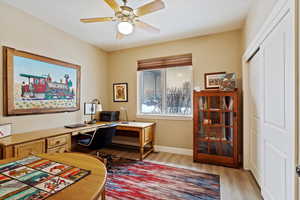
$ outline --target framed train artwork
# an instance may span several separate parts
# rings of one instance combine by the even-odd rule
[[[7,47],[3,47],[4,69],[4,114],[8,116],[13,115],[40,114],[62,112],[70,112],[80,110],[80,86],[81,66],[42,56],[22,51]]]

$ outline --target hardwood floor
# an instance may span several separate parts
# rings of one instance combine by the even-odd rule
[[[247,171],[238,169],[235,169],[218,166],[196,163],[194,163],[191,156],[180,155],[162,152],[157,153],[153,153],[148,156],[144,161],[157,162],[163,164],[195,170],[202,172],[216,174],[220,175],[221,183],[221,200],[259,200],[263,198],[261,198],[259,189],[254,179],[251,174]],[[99,152],[102,152],[120,156],[125,158],[138,159],[138,154],[134,151],[123,151],[115,149],[104,149]]]

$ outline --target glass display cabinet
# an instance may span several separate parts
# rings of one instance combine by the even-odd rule
[[[194,161],[197,162],[207,163],[232,167],[239,167],[241,159],[240,155],[241,149],[239,133],[239,111],[238,92],[236,91],[228,92],[216,90],[206,90],[198,92],[194,92]]]

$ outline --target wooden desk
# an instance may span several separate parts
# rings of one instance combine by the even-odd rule
[[[134,132],[138,133],[138,137],[139,139],[138,144],[139,146],[140,160],[142,160],[152,152],[154,151],[154,143],[155,127],[155,123],[132,122],[131,122],[127,123],[129,124],[120,124],[117,126],[117,130],[120,135],[122,135],[122,132],[127,133]],[[150,145],[149,149],[146,152],[145,149],[146,145]]]
[[[51,160],[78,167],[84,169],[91,170],[91,174],[74,184],[46,199],[53,200],[64,199],[81,200],[85,199],[92,200],[99,200],[101,195],[103,199],[104,197],[105,181],[106,183],[107,173],[106,168],[102,162],[96,158],[89,155],[77,153],[64,153],[60,154],[38,154],[38,156]],[[13,158],[9,159],[0,161],[0,164],[2,164],[14,161],[21,158]]]
[[[50,153],[56,153],[71,152],[71,136],[86,132],[93,131],[99,127],[110,123],[108,122],[98,122],[98,123],[84,127],[72,129],[62,127],[58,128],[48,129],[22,133],[18,134],[14,134],[8,137],[2,138],[0,140],[0,155],[1,159],[4,159],[16,157],[23,157],[27,156],[31,154]]]
[[[83,127],[73,129],[63,128],[58,128],[42,130],[35,131],[18,134],[14,134],[8,137],[0,139],[0,158],[4,159],[16,157],[23,157],[27,156],[31,154],[52,153],[56,153],[71,152],[71,137],[83,133],[90,132],[95,130],[99,127],[110,123],[112,122],[97,122],[96,124],[90,125]],[[139,137],[140,159],[142,160],[153,151],[154,141],[154,137],[155,123],[128,122],[130,124],[120,124],[117,126],[117,130],[130,131],[138,133]],[[151,149],[145,153],[144,147],[149,144]]]

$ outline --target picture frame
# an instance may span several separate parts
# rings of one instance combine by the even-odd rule
[[[113,102],[128,102],[128,83],[114,83],[113,86]]]
[[[4,81],[4,115],[7,116],[19,115],[40,114],[64,112],[71,112],[80,110],[80,90],[81,70],[81,66],[27,52],[8,47],[3,47]]]
[[[236,73],[230,73],[226,74],[221,82],[220,86],[220,90],[223,91],[235,91],[237,86],[236,79]]]
[[[2,138],[10,136],[12,132],[12,127],[11,129],[12,124],[10,123],[6,123],[4,124],[0,124],[0,138]]]
[[[212,73],[205,73],[204,77],[205,83],[205,89],[219,89],[220,87],[221,82],[226,74],[226,72],[216,72]]]

